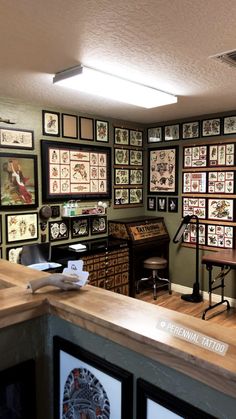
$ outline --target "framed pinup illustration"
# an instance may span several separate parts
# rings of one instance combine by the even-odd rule
[[[62,137],[65,138],[77,139],[78,137],[78,119],[77,115],[73,115],[62,113]]]
[[[234,219],[234,200],[232,199],[225,199],[227,198],[220,199],[216,198],[212,199],[208,198],[208,219],[214,220],[229,221],[233,221]]]
[[[182,216],[184,217],[187,215],[195,215],[202,219],[206,219],[206,198],[190,197],[184,197],[182,200]]]
[[[135,185],[133,184],[142,185],[143,183],[143,170],[141,169],[130,169],[130,185]]]
[[[82,140],[86,140],[93,141],[94,139],[94,121],[92,118],[80,117],[79,118],[79,126],[80,131],[79,138]]]
[[[224,135],[235,134],[236,132],[236,116],[228,116],[223,118],[223,133]]]
[[[42,175],[42,186],[43,202],[65,201],[65,199],[103,199],[110,198],[111,194],[110,169],[111,163],[111,148],[80,145],[69,143],[49,141],[41,140],[41,147]]]
[[[53,342],[53,360],[54,392],[54,405],[55,419],[86,418],[100,417],[106,419],[128,419],[132,418],[132,410],[133,378],[131,373],[86,350],[75,344],[54,335]]]
[[[14,207],[18,209],[34,208],[38,206],[38,189],[37,166],[37,156],[31,155],[3,153],[0,153],[0,209],[11,209]]]
[[[34,149],[34,132],[30,130],[25,130],[10,128],[12,129],[1,128],[0,126],[0,147],[5,148],[26,149],[30,149],[30,150]]]
[[[169,125],[164,127],[164,141],[170,141],[179,140],[180,138],[180,126],[179,124],[175,124],[173,125]]]
[[[196,244],[196,239],[197,235],[196,228],[196,223],[189,223],[186,227],[183,236],[183,242],[186,243],[192,244]],[[200,245],[206,245],[206,225],[204,224],[200,224],[199,222],[199,236],[198,240]]]
[[[213,224],[215,225],[207,225],[207,245],[209,246],[225,248],[233,248],[234,238],[234,230],[232,226],[217,225]]]
[[[148,197],[147,200],[147,210],[152,211],[156,211],[156,197]]]
[[[129,131],[128,129],[118,128],[120,127],[115,127],[114,130],[114,144],[121,145],[129,145]]]
[[[115,198],[115,205],[125,205],[129,204],[129,189],[121,188],[123,189],[116,189],[114,190]]]
[[[168,211],[167,210],[167,198],[165,197],[157,197],[157,211],[164,212]]]
[[[213,167],[214,166],[231,166],[235,165],[235,145],[234,143],[231,143],[227,144],[219,144],[209,145],[209,166]]]
[[[183,167],[185,168],[189,168],[206,167],[207,165],[207,146],[194,146],[190,147],[183,147]]]
[[[141,188],[132,188],[129,190],[130,196],[130,204],[141,204],[143,201],[143,189]]]
[[[114,177],[115,185],[128,185],[129,183],[129,169],[114,169],[115,173],[115,179]]]
[[[49,241],[63,240],[69,238],[69,225],[67,220],[62,220],[64,221],[53,221],[48,223],[49,225]]]
[[[147,133],[147,142],[150,143],[154,143],[161,142],[162,140],[162,136],[163,136],[162,132],[162,128],[161,126],[159,127],[148,128]]]
[[[91,230],[91,234],[93,235],[98,234],[103,234],[107,232],[107,217],[101,216],[97,216],[95,217],[90,219]]]
[[[211,136],[215,136],[220,135],[221,131],[221,122],[220,118],[214,118],[216,119],[211,119],[203,120],[202,123],[202,137]]]
[[[95,140],[98,142],[103,142],[108,143],[109,141],[109,125],[108,121],[95,120]]]
[[[148,152],[149,176],[149,193],[159,193],[176,195],[178,192],[178,181],[177,177],[178,165],[178,147],[177,146],[173,147],[166,147],[153,149],[149,149]]]
[[[117,165],[129,165],[129,151],[128,149],[120,148],[115,148],[114,153],[115,153],[114,158],[114,164]]]
[[[73,238],[84,237],[89,235],[89,219],[84,217],[82,219],[82,217],[80,218],[72,218],[71,221],[71,237]]]
[[[143,132],[138,130],[130,130],[130,145],[138,147],[142,147],[143,145]]]
[[[181,399],[178,398],[170,393],[165,391],[158,387],[153,385],[142,379],[138,377],[137,384],[137,419],[156,419],[160,418],[173,419],[179,419],[183,418],[194,419],[214,419],[214,417],[207,413]]]
[[[187,122],[182,124],[182,138],[184,139],[188,139],[199,138],[200,134],[200,123],[199,121],[196,121],[192,122]]]
[[[48,110],[43,110],[42,113],[42,131],[43,135],[60,137],[60,113],[56,112],[46,111]]]
[[[6,235],[6,242],[9,243],[19,242],[24,242],[38,239],[38,213],[34,212],[35,213],[25,213],[9,214],[5,215]]]
[[[233,194],[235,190],[235,172],[233,171],[215,171],[213,172],[209,172],[208,175],[208,193],[219,194]]]
[[[183,173],[183,193],[205,193],[206,191],[206,178],[207,180],[206,172],[187,172]]]
[[[142,166],[143,162],[143,152],[140,150],[129,150],[130,152],[130,165],[138,166]]]

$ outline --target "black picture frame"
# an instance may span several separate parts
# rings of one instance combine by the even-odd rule
[[[123,145],[129,145],[129,129],[121,127],[114,127],[114,144],[122,146]]]
[[[159,127],[151,127],[147,129],[147,143],[157,143],[162,141],[163,139],[163,127],[161,126],[157,126]]]
[[[156,211],[156,197],[147,197],[147,210],[152,211]]]
[[[96,216],[90,218],[90,225],[91,235],[104,234],[107,232],[107,217],[105,216]]]
[[[54,419],[62,419],[62,405],[64,400],[64,409],[70,408],[70,403],[69,398],[78,382],[82,391],[84,386],[86,386],[87,407],[91,406],[90,399],[93,398],[93,409],[97,407],[94,402],[94,390],[98,389],[100,397],[97,402],[101,412],[101,417],[106,418],[111,418],[114,411],[120,419],[129,419],[133,417],[132,406],[133,384],[133,377],[131,373],[86,350],[83,348],[58,336],[53,336],[53,343],[54,395]],[[80,400],[80,391],[76,389],[77,395],[74,391],[74,400]],[[85,403],[83,411],[78,413],[88,413]],[[81,407],[82,403],[76,405]],[[66,388],[64,384],[68,384]]]
[[[61,113],[47,110],[42,110],[42,131],[43,135],[57,137],[61,136],[60,135],[60,114]]]
[[[63,138],[78,139],[78,119],[77,115],[67,114],[68,113],[63,113],[61,114],[62,128],[62,136]]]
[[[0,127],[0,147],[3,148],[9,148],[20,149],[33,150],[34,148],[34,132],[35,131],[26,129],[10,128]]]
[[[202,120],[201,123],[201,129],[202,137],[206,137],[217,136],[221,135],[221,118],[209,118],[211,119]]]
[[[12,263],[20,263],[20,254],[22,250],[22,246],[15,246],[13,247],[7,247],[6,250],[6,259]]]
[[[189,122],[184,122],[182,125],[182,138],[183,140],[199,138],[200,136],[200,121],[193,121]]]
[[[138,378],[137,381],[137,419],[152,419],[160,417],[160,409],[161,411],[161,417],[165,417],[165,412],[169,419],[172,412],[175,419],[178,414],[181,418],[196,419],[217,419],[208,413],[207,413],[185,401],[162,389],[152,384],[141,378]]]
[[[7,244],[19,242],[26,242],[31,241],[38,240],[39,229],[38,222],[38,212],[32,212],[30,213],[13,213],[5,215],[6,239]]]
[[[173,146],[171,147],[166,147],[150,148],[148,151],[148,193],[153,194],[178,195],[178,160],[179,146]]]
[[[227,116],[223,118],[223,134],[225,135],[229,135],[236,134],[236,116],[234,115],[230,116]]]
[[[64,220],[55,221],[51,221],[48,223],[49,233],[49,240],[50,242],[62,240],[68,240],[69,238],[69,224],[68,220],[62,219]]]
[[[52,218],[56,218],[60,216],[60,206],[58,205],[52,205],[51,208],[51,216]]]
[[[100,120],[95,120],[95,140],[98,142],[103,142],[108,143],[109,141],[109,122],[107,121],[102,120],[98,119]]]
[[[168,212],[177,213],[178,211],[178,198],[176,197],[168,197]]]
[[[85,217],[77,217],[71,219],[71,237],[74,238],[85,237],[89,235],[89,218]]]
[[[129,136],[130,137],[129,144],[132,146],[139,147],[143,147],[143,131],[139,130],[130,129]]]
[[[37,156],[28,154],[10,153],[0,153],[0,207],[2,210],[23,209],[25,210],[38,207],[38,186],[37,163]],[[6,192],[2,195],[3,190]]]
[[[167,210],[167,199],[168,198],[160,196],[162,197],[157,197],[157,211],[162,212],[166,212]]]
[[[80,115],[79,120],[79,138],[82,140],[90,141],[94,141],[94,120],[93,118],[81,117]]]
[[[106,199],[111,199],[111,149],[108,147],[83,145],[79,144],[41,140],[42,183],[42,197],[44,203],[57,202],[63,202],[67,199],[81,200]],[[86,166],[86,179],[84,173],[80,174],[76,168],[76,164]],[[67,177],[61,176],[63,166],[67,169]],[[75,171],[78,175],[77,179],[72,178]],[[92,168],[98,174],[93,177]],[[54,181],[59,187],[54,188]],[[61,159],[65,156],[65,162]],[[65,181],[65,187],[62,186]],[[96,188],[94,188],[94,183]]]
[[[164,141],[175,141],[180,139],[180,124],[178,123],[174,124],[164,126]]]

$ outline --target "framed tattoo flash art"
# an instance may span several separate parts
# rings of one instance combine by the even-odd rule
[[[12,129],[1,128],[0,126],[0,146],[3,148],[31,149],[31,151],[34,147],[34,132],[30,130],[25,130],[10,128]]]
[[[129,183],[129,169],[115,169],[115,175],[114,182],[115,180],[115,185],[128,185]]]
[[[157,197],[157,211],[164,212],[168,211],[167,210],[167,198],[165,197]]]
[[[207,165],[207,146],[193,146],[191,147],[184,147],[183,150],[183,167],[185,168],[189,168],[206,167]]]
[[[196,121],[192,122],[187,122],[182,124],[182,138],[185,139],[190,139],[199,138],[200,134],[200,125],[199,121]]]
[[[5,215],[6,235],[6,242],[9,243],[19,242],[24,242],[38,239],[38,213],[25,213],[9,214]]]
[[[18,247],[10,247],[6,248],[6,254],[7,260],[11,262],[12,263],[20,263],[20,255],[22,250],[22,246]]]
[[[183,173],[183,193],[205,193],[206,191],[206,172],[187,172]]]
[[[183,242],[186,243],[192,244],[196,244],[196,236],[197,238],[196,229],[196,223],[189,223],[186,228],[183,235]],[[199,240],[198,240],[200,245],[206,245],[206,225],[204,224],[199,224]]]
[[[62,113],[62,137],[65,138],[77,139],[78,137],[78,119],[77,115],[73,115]]]
[[[152,211],[156,211],[156,197],[148,197],[147,200],[147,210]]]
[[[115,148],[114,153],[114,164],[117,165],[129,165],[129,149]]]
[[[67,220],[62,220],[64,221],[55,221],[49,222],[49,241],[63,240],[69,238],[69,225]]]
[[[67,419],[72,418],[72,411],[75,418],[84,417],[100,417],[104,419],[128,419],[132,418],[132,404],[133,382],[132,374],[100,357],[76,345],[57,336],[54,336],[53,341],[54,379],[54,403],[55,419]]]
[[[211,119],[203,120],[202,123],[202,137],[211,136],[215,136],[220,135],[221,127],[221,122],[220,118],[214,118],[216,119]]]
[[[129,145],[129,131],[128,129],[118,128],[120,127],[115,127],[114,130],[114,144],[121,145]]]
[[[114,194],[115,192],[115,205],[125,205],[129,204],[129,189],[121,188],[123,189],[115,189]]]
[[[184,197],[182,203],[182,214],[184,218],[187,215],[195,215],[202,219],[206,219],[206,198],[190,197]]]
[[[236,116],[230,116],[228,117],[224,117],[223,120],[223,134],[226,135],[231,134],[235,134],[236,132]]]
[[[130,130],[130,145],[138,147],[142,147],[143,145],[143,133],[142,131],[134,130]]]
[[[110,198],[111,194],[110,169],[110,148],[79,145],[67,143],[59,143],[41,140],[42,180],[43,202],[58,201],[69,199],[105,199]]]
[[[234,143],[231,143],[227,144],[219,144],[209,145],[209,165],[210,167],[215,166],[231,166],[235,165],[235,145]]]
[[[143,189],[141,188],[132,188],[129,190],[130,198],[129,197],[130,204],[141,204],[143,201]]]
[[[179,140],[180,136],[179,130],[180,132],[180,125],[178,124],[174,124],[176,125],[172,125],[166,126],[164,128],[164,141],[170,141]]]
[[[106,121],[96,120],[95,123],[95,135],[96,133],[95,140],[98,142],[109,142],[109,125],[108,121]]]
[[[133,166],[142,166],[143,162],[143,155],[142,150],[129,150],[130,152],[130,162],[129,164]]]
[[[42,113],[42,129],[43,135],[60,137],[60,113],[56,112],[46,111],[48,110],[43,110]]]
[[[93,235],[98,234],[103,234],[107,232],[107,217],[101,216],[97,216],[90,219],[91,230],[91,234]]]
[[[211,415],[180,399],[170,393],[163,390],[155,386],[140,378],[137,381],[137,419],[156,419],[160,418],[177,419],[185,418],[192,419],[215,419]]]
[[[132,185],[136,184],[138,185],[142,185],[143,183],[143,170],[141,169],[130,169],[130,184]]]
[[[216,171],[212,172],[211,170],[208,175],[208,193],[219,194],[233,194],[235,189],[235,172],[233,171]]]
[[[169,197],[168,200],[168,212],[172,212],[174,213],[178,212],[178,198],[174,197],[175,198]]]
[[[73,238],[84,237],[89,235],[89,219],[84,217],[82,219],[82,217],[80,218],[72,218],[71,221],[71,237]]]
[[[227,198],[220,199],[216,199],[218,198],[210,199],[209,197],[208,202],[208,219],[224,221],[233,221],[234,219],[234,200],[232,199],[225,199]]]
[[[233,248],[234,239],[234,233],[233,228],[232,226],[216,225],[207,225],[207,245],[209,246],[225,248]]]
[[[0,208],[5,209],[11,209],[16,206],[19,209],[34,208],[38,206],[38,195],[37,172],[37,156],[5,153],[0,153]]]
[[[173,147],[168,147],[152,149],[149,150],[148,158],[149,166],[149,194],[155,193],[159,194],[159,193],[176,195],[178,192],[178,181],[177,177],[178,163],[178,147],[177,146]]]
[[[161,142],[162,140],[162,128],[161,126],[159,127],[148,128],[147,135],[147,142],[150,143],[154,143]]]

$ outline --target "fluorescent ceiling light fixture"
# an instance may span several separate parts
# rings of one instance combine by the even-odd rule
[[[53,83],[74,89],[94,95],[99,96],[145,108],[153,108],[177,102],[177,97],[171,94],[122,78],[85,66],[80,65],[57,73],[56,74],[53,79]]]

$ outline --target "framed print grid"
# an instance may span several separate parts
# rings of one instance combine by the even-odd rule
[[[132,416],[133,378],[131,373],[84,349],[75,344],[54,335],[53,342],[54,397],[54,405],[55,419],[72,419],[71,412],[74,412],[73,417],[97,417],[98,413],[100,418],[107,419],[111,418],[124,419],[130,419]]]
[[[183,235],[183,242],[186,243],[192,244],[196,244],[196,224],[194,223],[189,223],[186,228]],[[204,224],[199,223],[199,244],[202,245],[206,245],[206,225]]]
[[[26,149],[30,149],[30,150],[34,149],[34,131],[30,130],[17,129],[11,128],[6,128],[0,127],[0,146],[3,148],[9,148]]]
[[[196,121],[192,122],[187,122],[182,124],[182,138],[184,139],[188,139],[199,138],[200,134],[200,123],[199,121]]]
[[[38,206],[38,189],[37,166],[37,156],[25,154],[5,153],[0,153],[0,207],[3,209],[11,209],[14,207],[18,209],[35,208]]]
[[[107,121],[99,120],[95,120],[95,140],[98,142],[104,142],[108,143],[109,141],[109,122]]]
[[[162,418],[175,419],[179,418],[200,419],[215,419],[214,417],[207,413],[178,398],[172,394],[163,390],[154,385],[149,383],[141,378],[138,378],[137,383],[137,404],[136,408],[137,412],[137,419],[153,419]]]
[[[235,190],[235,171],[212,171],[208,173],[208,193],[217,194],[233,194]]]
[[[207,177],[206,176],[206,172],[184,172],[183,175],[183,193],[205,193],[206,191],[206,181]]]
[[[143,145],[143,131],[137,130],[130,130],[130,140],[129,144],[132,146],[138,147],[142,147]]]
[[[191,168],[206,167],[207,165],[207,146],[194,146],[190,147],[183,147],[183,167],[186,168]]]
[[[209,165],[210,167],[215,166],[231,166],[235,165],[235,145],[236,144],[232,143],[225,144],[219,144],[209,145]]]
[[[178,161],[178,147],[177,146],[173,147],[166,147],[153,149],[149,149],[148,153],[149,175],[149,189],[148,191],[150,194],[155,193],[159,194],[160,193],[172,195],[178,193],[178,181],[177,177]]]
[[[129,191],[129,200],[130,204],[139,204],[143,203],[143,189],[141,188],[130,188]]]
[[[206,198],[192,197],[183,197],[182,200],[182,216],[184,217],[187,215],[195,215],[199,217],[201,219],[206,219],[207,213],[207,206],[206,208],[207,203]]]
[[[236,116],[228,116],[223,118],[223,134],[226,135],[231,134],[235,134],[236,132]]]
[[[128,205],[130,203],[129,198],[129,189],[127,188],[118,188],[120,189],[115,189],[114,192],[115,196],[114,197],[115,205]]]
[[[143,151],[141,150],[129,150],[130,154],[129,159],[129,164],[133,166],[142,166],[143,164]]]
[[[129,183],[129,169],[125,169],[115,168],[114,171],[114,181],[115,185],[128,185]]]
[[[210,199],[212,198],[208,198],[208,217],[206,217],[210,220],[227,221],[233,221],[234,219],[234,201],[235,200],[226,198],[220,199],[216,198]]]
[[[115,127],[114,130],[114,144],[119,145],[129,145],[129,129],[127,129],[119,127]]]
[[[24,242],[38,239],[38,213],[34,212],[32,213],[27,213],[7,214],[5,215],[6,235],[6,242],[9,243],[19,242]]]
[[[163,127],[159,126],[160,127],[156,127],[148,128],[147,133],[147,142],[150,143],[156,143],[161,142],[163,138],[163,134],[162,131]]]
[[[125,148],[115,148],[114,153],[114,164],[117,165],[129,165],[129,149]]]
[[[169,125],[164,127],[164,141],[170,141],[179,140],[180,138],[180,124],[172,124],[174,125]]]
[[[215,136],[220,135],[221,131],[221,119],[219,118],[216,118],[212,119],[202,120],[202,137],[211,136]]]
[[[42,129],[43,135],[60,137],[60,113],[46,110],[42,110]]]
[[[42,140],[41,143],[43,198],[44,202],[65,200],[67,196],[74,199],[87,199],[110,198],[111,193],[110,180],[110,158],[111,152],[110,148],[89,146],[66,143],[61,143]]]
[[[234,242],[234,229],[232,226],[218,225],[213,224],[211,225],[207,225],[207,245],[209,246],[225,248],[233,248]]]

